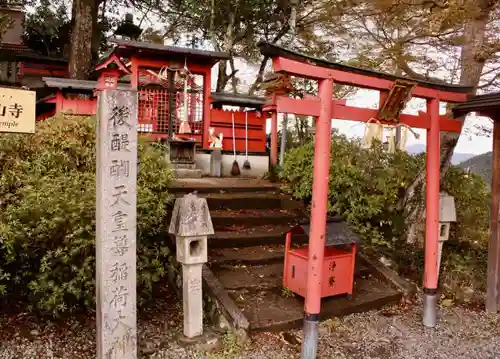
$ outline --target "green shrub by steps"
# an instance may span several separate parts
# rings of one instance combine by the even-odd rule
[[[370,151],[361,149],[358,142],[349,140],[343,136],[334,135],[332,141],[329,182],[329,211],[333,214],[344,215],[362,237],[363,245],[389,256],[396,262],[398,271],[420,282],[423,271],[423,247],[408,245],[404,239],[404,221],[403,212],[399,205],[405,189],[409,186],[424,164],[425,155],[412,156],[403,151],[392,154],[383,151],[381,145],[376,143]],[[446,243],[443,255],[442,272],[445,288],[455,291],[465,287],[481,290],[485,289],[487,248],[489,232],[490,193],[482,178],[474,174],[467,176],[463,170],[452,165],[447,172],[440,188],[456,198],[457,222],[451,225],[450,241]],[[288,150],[280,176],[285,190],[297,198],[310,201],[312,193],[312,180],[314,144],[310,143],[304,146]]]
[[[410,184],[418,170],[418,160],[403,152],[392,155],[383,151],[380,144],[376,145],[372,151],[366,151],[360,148],[359,143],[348,140],[345,136],[334,135],[331,146],[330,174],[329,179],[329,209],[332,213],[346,216],[349,221],[363,238],[375,244],[391,245],[391,241],[397,237],[397,232],[400,228],[398,221],[397,203],[403,190]],[[304,146],[290,150],[286,155],[282,171],[280,175],[285,183],[284,189],[300,199],[310,199],[312,195],[312,180],[314,144],[310,143]]]
[[[95,118],[75,118],[60,116],[38,123],[35,135],[0,134],[0,166],[2,170],[0,178],[0,297],[11,302],[29,303],[30,307],[42,313],[56,315],[81,309],[94,308],[95,274]],[[154,285],[165,273],[169,253],[166,242],[165,204],[170,198],[167,189],[172,174],[160,149],[141,141],[139,145],[140,159],[137,200],[138,217],[137,222],[137,246],[138,290],[139,300],[147,299]]]

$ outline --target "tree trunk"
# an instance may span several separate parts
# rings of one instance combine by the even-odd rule
[[[476,3],[478,10],[477,16],[468,21],[464,28],[464,41],[461,52],[461,65],[460,84],[464,86],[470,86],[474,87],[474,92],[479,83],[482,71],[486,60],[480,56],[485,42],[486,28],[491,10],[491,6],[488,0],[481,0]],[[419,237],[419,231],[425,208],[425,192],[426,170],[424,166],[421,170],[413,182],[408,188],[403,199],[406,221],[406,237],[408,243],[416,243]],[[452,156],[460,135],[459,133],[442,132],[440,138],[440,160],[441,180],[451,162]],[[465,117],[460,120],[464,121]]]
[[[238,70],[235,68],[234,57],[232,56],[230,60],[231,75],[232,89],[233,93],[238,93],[237,84],[238,83],[237,79],[236,74]]]
[[[69,77],[75,79],[85,79],[88,77],[92,62],[92,55],[93,25],[94,22],[93,15],[97,13],[95,8],[96,4],[96,0],[74,0],[72,9],[73,19],[73,26],[71,34],[71,47],[69,59]]]
[[[224,41],[224,50],[230,53],[233,58],[234,35],[235,17],[235,13],[229,9],[229,18],[225,36]],[[232,73],[229,75],[226,73],[228,62],[227,60],[219,62],[219,69],[217,82],[216,86],[217,92],[222,92],[225,88],[230,79],[236,75],[236,70],[232,69]],[[236,1],[235,9],[239,3]],[[232,58],[231,61],[235,61]]]
[[[248,92],[249,95],[253,95],[257,90],[259,86],[262,82],[264,78],[264,72],[268,62],[269,58],[265,56],[262,61],[260,65],[258,73]]]
[[[102,33],[99,22],[99,6],[101,2],[100,0],[94,0],[95,2],[94,6],[92,10],[92,45],[91,49],[92,53],[92,68],[98,63],[99,59],[99,52],[102,38],[101,40]],[[106,9],[105,8],[106,4],[104,4],[102,15],[103,21],[105,18],[104,14]]]
[[[227,73],[226,74],[227,68],[227,60],[223,60],[219,62],[218,69],[218,74],[216,86],[216,92],[223,92],[226,86],[229,79]]]

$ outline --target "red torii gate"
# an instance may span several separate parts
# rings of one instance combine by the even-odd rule
[[[277,112],[300,115],[308,115],[316,117],[316,126],[311,213],[311,229],[309,235],[309,251],[304,326],[304,340],[302,350],[302,358],[316,358],[317,334],[321,302],[322,265],[324,256],[325,234],[327,214],[328,183],[330,160],[331,122],[333,118],[366,122],[373,118],[380,118],[379,114],[384,105],[398,102],[397,91],[392,91],[396,82],[402,81],[407,83],[411,80],[379,72],[342,65],[303,55],[270,43],[259,43],[261,53],[272,60],[274,72],[318,81],[318,97],[309,96],[303,99],[293,99],[276,93],[270,96],[264,110],[271,113],[271,166],[277,165]],[[437,263],[439,228],[440,154],[440,131],[461,132],[462,122],[439,114],[439,101],[454,103],[465,102],[472,88],[428,82],[414,81],[410,96],[427,99],[427,111],[417,115],[399,114],[402,108],[396,110],[400,123],[413,127],[427,130],[426,222],[423,324],[428,327],[434,327],[436,323],[436,312],[438,280]],[[347,106],[344,101],[333,99],[333,87],[335,83],[380,91],[380,108],[376,110]],[[392,125],[397,123],[388,121],[380,121],[381,124]]]

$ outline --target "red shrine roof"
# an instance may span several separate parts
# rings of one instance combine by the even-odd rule
[[[423,87],[441,91],[460,93],[466,94],[471,92],[474,88],[450,84],[433,82],[431,81],[421,81],[376,71],[375,70],[350,66],[317,58],[302,54],[286,48],[281,47],[277,45],[265,42],[260,42],[258,45],[262,54],[270,58],[282,57],[311,65],[362,75],[368,76],[380,79],[393,81],[400,80],[412,80],[418,85]]]
[[[215,64],[221,60],[226,60],[230,59],[230,54],[225,52],[220,52],[196,49],[171,46],[128,40],[111,39],[110,42],[116,44],[113,52],[122,57],[130,58],[131,56],[155,58],[164,58],[168,56],[184,60],[186,58],[194,59],[202,63],[207,63],[213,66]]]
[[[131,74],[131,71],[126,66],[118,57],[115,53],[111,53],[104,57],[97,65],[95,69],[95,71],[100,71],[109,68],[116,68],[125,74]]]
[[[211,95],[212,103],[217,103],[225,105],[244,106],[248,107],[261,108],[265,102],[265,98],[240,94],[227,93],[221,92],[212,92]],[[98,85],[98,81],[86,80],[81,80],[53,77],[42,77],[43,87],[65,90],[73,90],[92,91],[96,89]],[[128,83],[118,83],[118,89],[127,90],[132,89]],[[43,99],[39,101],[43,101]]]

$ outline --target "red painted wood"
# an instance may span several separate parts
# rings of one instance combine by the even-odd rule
[[[272,103],[265,109],[268,110],[273,109],[278,112],[285,113],[300,115],[319,116],[320,108],[320,101],[318,97],[312,96],[305,96],[304,99],[296,99],[285,96],[276,96],[274,105]],[[346,105],[346,100],[342,99],[335,99],[332,101],[334,106],[339,105]]]
[[[275,72],[286,73],[294,76],[298,76],[303,78],[314,79],[319,79],[332,78],[332,70],[323,67],[307,64],[297,61],[286,58],[280,57],[276,57],[272,59],[273,68]]]
[[[121,74],[119,70],[114,68],[106,69],[108,68],[103,68],[100,72],[98,80],[98,82],[96,90],[112,89],[116,89],[118,85],[118,81]]]
[[[59,113],[64,111],[64,97],[61,91],[58,91],[56,95],[56,112]]]
[[[63,65],[46,64],[32,63],[28,61],[21,61],[19,68],[18,79],[28,75],[31,76],[39,76],[64,77],[64,78],[68,77],[68,71],[67,66]]]
[[[99,71],[108,68],[111,64],[115,64],[122,73],[126,74],[130,74],[131,72],[119,58],[115,53],[113,53],[103,62],[97,66],[96,65],[96,70]]]
[[[210,124],[210,120],[211,112],[210,114],[211,72],[212,64],[200,64],[191,62],[188,57],[186,65],[192,74],[198,74],[203,76],[203,122],[200,137],[200,148],[208,149],[209,147],[208,136]],[[149,68],[158,70],[172,63],[171,61],[165,60],[158,60],[140,57],[140,54],[131,58],[131,84],[132,88],[139,88],[138,78],[139,68]],[[138,123],[147,123],[149,119],[140,119]],[[164,136],[160,138],[168,138],[168,134]]]
[[[208,149],[210,145],[209,140],[209,129],[211,125],[210,122],[212,118],[211,105],[211,98],[210,100],[211,92],[211,69],[204,74],[204,92],[203,115],[203,137],[202,146],[204,149]]]
[[[280,96],[276,98],[276,104],[266,108],[267,111],[271,109],[277,112],[301,115],[307,115],[316,116],[319,114],[320,102],[316,100],[310,99],[305,100],[289,98],[289,97]],[[365,122],[373,118],[377,118],[378,114],[378,110],[343,105],[344,100],[333,100],[332,118],[336,119]],[[400,114],[400,122],[414,128],[430,129],[430,119],[426,112],[420,112],[419,115]],[[463,125],[461,121],[450,119],[445,114],[440,117],[440,127],[442,131],[456,132],[460,133]],[[380,121],[380,123],[388,125],[393,125],[393,123]]]
[[[310,220],[311,226],[309,236],[309,247],[307,267],[307,283],[305,301],[305,312],[308,314],[319,314],[321,306],[322,288],[323,277],[322,268],[324,260],[326,226],[329,188],[328,183],[330,163],[331,131],[331,123],[333,88],[333,81],[330,79],[320,80],[318,87],[318,91],[321,102],[321,108],[319,116],[316,121],[315,149],[313,163],[313,178],[312,199]]]
[[[55,109],[48,111],[41,114],[36,117],[36,121],[42,121],[47,119],[48,118],[53,117],[56,113]]]
[[[165,66],[169,65],[169,60],[157,60],[137,57],[132,57],[132,64],[136,64],[139,67],[156,69],[160,69]],[[194,74],[206,74],[207,72],[211,72],[211,64],[204,65],[190,62],[188,58],[187,65],[190,72]],[[135,70],[131,68],[132,72]]]
[[[427,145],[426,176],[426,225],[425,248],[424,281],[424,288],[429,289],[437,289],[438,285],[438,273],[437,269],[438,257],[439,221],[439,203],[440,181],[440,139],[439,116],[439,102],[436,98],[427,102],[427,110],[431,119],[431,127],[427,132]]]
[[[60,90],[55,96],[52,96],[42,101],[42,103],[51,103],[55,104],[54,108],[37,116],[37,120],[44,120],[55,115],[57,113],[67,113],[78,116],[90,116],[96,114],[97,99],[93,97],[87,99],[79,98],[66,98]]]
[[[353,290],[355,257],[355,245],[349,250],[343,250],[335,248],[325,248],[324,260],[320,265],[325,278],[322,282],[321,287],[321,298],[344,294],[352,294]],[[284,287],[301,296],[306,298],[307,292],[308,262],[309,248],[291,249],[288,247],[285,254],[284,277],[283,283]],[[287,233],[287,243],[289,234]]]
[[[363,88],[379,90],[388,90],[392,87],[393,81],[389,80],[376,78],[371,76],[351,73],[339,70],[331,69],[304,63],[286,58],[278,57],[273,59],[273,67],[275,71],[305,78],[319,79],[328,78],[333,79],[336,83],[355,86]],[[416,86],[411,94],[415,97],[426,98],[437,98],[445,102],[464,102],[467,98],[467,94],[436,90],[420,86]]]
[[[96,98],[84,99],[77,99],[65,98],[61,95],[62,98],[61,101],[62,110],[57,112],[69,113],[74,115],[89,116],[96,114],[96,110],[97,102]]]
[[[139,63],[139,59],[135,58],[137,57],[132,57],[131,60],[131,64],[130,66],[131,70],[130,80],[132,89],[137,89],[138,87],[138,77]]]
[[[217,136],[221,133],[223,134],[223,149],[228,150],[232,150],[233,146],[232,135],[232,119],[231,114],[234,113],[235,117],[235,141],[236,151],[241,152],[245,152],[245,140],[246,136],[245,131],[245,112],[239,111],[234,112],[214,109],[210,109],[210,127],[213,127]],[[255,112],[248,112],[248,152],[266,152],[266,142],[265,125],[266,121],[264,117],[259,115]]]

